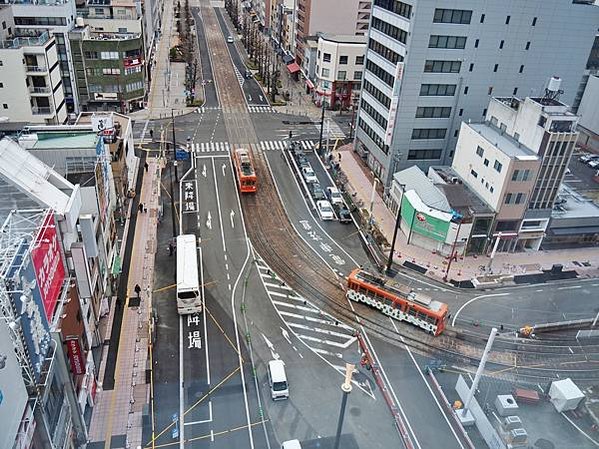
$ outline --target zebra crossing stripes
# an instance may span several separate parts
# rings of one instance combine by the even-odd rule
[[[222,152],[229,152],[231,148],[230,142],[203,142],[201,143],[192,143],[191,148],[192,152],[197,153]],[[262,151],[280,151],[286,149],[287,141],[262,141],[257,144]],[[304,150],[310,150],[314,148],[315,142],[311,140],[303,140],[298,142]]]
[[[192,152],[196,153],[219,152],[229,152],[230,147],[228,142],[208,142],[204,143],[192,143]]]
[[[250,105],[249,104],[248,109],[250,113],[278,113],[275,109],[270,106],[258,105]]]
[[[196,113],[201,114],[210,111],[216,111],[222,109],[219,107],[200,107],[196,109]]]
[[[234,66],[234,70],[237,80],[242,88],[245,81],[245,79],[240,72],[236,66]]]

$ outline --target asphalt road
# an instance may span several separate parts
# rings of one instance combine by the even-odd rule
[[[206,42],[204,28],[200,8],[192,8],[192,15],[193,15],[196,27],[196,33],[199,50],[199,57],[201,69],[204,88],[205,100],[204,107],[219,107],[219,103],[217,91],[212,70],[212,58]]]

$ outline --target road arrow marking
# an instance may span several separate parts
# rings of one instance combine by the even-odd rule
[[[234,226],[234,222],[235,212],[232,210],[231,209],[230,215],[230,219],[232,228],[236,227]]]
[[[222,169],[223,177],[226,175],[226,171],[225,173],[226,168],[226,164],[223,163],[222,165]]]
[[[252,100],[251,94],[250,96],[248,93],[248,101],[251,102]]]
[[[212,227],[212,220],[210,211],[208,211],[207,219],[206,224],[206,225],[211,231]]]
[[[260,101],[263,102],[264,100],[263,96],[261,95],[259,95]]]
[[[207,171],[206,166],[207,165],[203,164],[202,174],[206,179],[207,175]]]
[[[280,328],[283,336],[288,342],[291,346],[292,344],[292,343],[290,339],[288,331],[284,329],[282,327]]]

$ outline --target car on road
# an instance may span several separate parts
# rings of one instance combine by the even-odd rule
[[[267,370],[268,380],[271,393],[271,398],[274,400],[285,399],[289,399],[289,387],[286,375],[284,362],[281,360],[272,360],[268,362]]]
[[[325,193],[324,192],[319,183],[311,183],[309,186],[310,192],[314,200],[322,200],[326,199]]]
[[[310,164],[304,153],[302,151],[302,153],[298,155],[296,153],[296,160],[300,168],[302,168],[310,166]]]
[[[315,174],[310,164],[309,164],[301,169],[302,175],[307,183],[317,183],[318,179]]]
[[[327,197],[331,204],[333,205],[340,204],[344,204],[343,198],[341,194],[337,188],[335,187],[327,187],[326,189]]]
[[[339,223],[347,224],[352,222],[352,218],[349,209],[343,204],[339,205],[336,205],[335,210],[339,219]]]
[[[322,220],[334,220],[334,212],[332,207],[328,200],[319,200],[321,201],[317,201],[317,208],[320,216]]]
[[[227,38],[227,42],[230,43],[234,43],[234,38],[232,36],[228,36]]]
[[[246,69],[244,75],[246,79],[249,79],[253,77],[253,75],[251,71]]]
[[[298,439],[296,439],[292,440],[284,441],[282,444],[281,449],[302,449],[301,444]]]

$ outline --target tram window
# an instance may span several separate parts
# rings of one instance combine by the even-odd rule
[[[426,320],[427,319],[427,315],[421,312],[418,312],[417,317],[418,315],[418,318],[422,320]]]
[[[432,324],[436,324],[437,320],[436,321],[436,317],[432,316],[427,316],[427,317],[426,321]]]
[[[408,313],[413,316],[417,316],[417,312],[416,309],[410,307]]]

